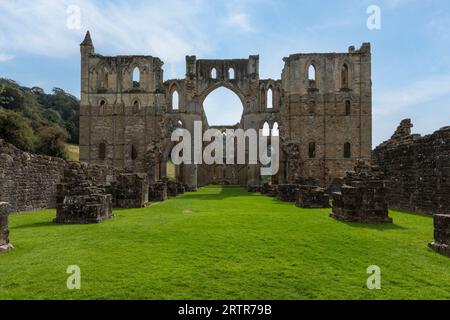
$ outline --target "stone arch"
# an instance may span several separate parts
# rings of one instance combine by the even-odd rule
[[[353,65],[351,62],[346,59],[339,64],[337,75],[338,79],[337,78],[338,88],[336,89],[345,90],[350,90],[352,87]]]
[[[131,75],[132,83],[132,88],[141,88],[142,74],[141,68],[137,65],[136,65],[131,69],[132,71]]]
[[[343,156],[344,158],[348,159],[352,157],[352,152],[351,148],[352,150],[351,144],[350,142],[346,142],[344,145]]]
[[[229,82],[228,82],[223,81],[216,83],[208,87],[202,92],[198,95],[200,104],[201,105],[203,106],[203,104],[208,95],[217,89],[223,87],[230,90],[236,94],[239,98],[241,101],[244,108],[245,108],[246,104],[245,103],[245,96],[243,92],[235,85]]]
[[[351,104],[352,106],[351,101],[350,99],[346,99],[344,105],[345,105],[345,109],[344,111],[346,116],[350,116],[352,111],[351,108],[352,110]]]
[[[98,148],[98,159],[101,161],[105,161],[107,156],[107,144],[105,140],[101,140],[99,143]]]
[[[236,78],[236,72],[234,67],[229,67],[228,70],[228,79],[231,80],[235,80]]]
[[[100,115],[104,115],[106,111],[107,104],[107,100],[104,98],[100,98],[98,102],[98,108],[99,106],[98,113]]]
[[[269,110],[273,110],[274,108],[274,92],[272,84],[269,84],[266,91],[266,103],[265,108]]]
[[[170,86],[168,99],[170,112],[171,111],[176,111],[180,110],[181,100],[181,92],[178,83],[174,82]]]
[[[130,152],[130,159],[133,161],[137,160],[139,155],[138,146],[137,148],[136,143],[132,143],[131,145]]]
[[[279,124],[278,121],[275,121],[272,126],[271,129],[271,135],[274,136],[280,136],[279,128]]]
[[[218,79],[218,72],[216,67],[212,67],[210,71],[210,78],[214,80]]]
[[[213,91],[209,90],[204,93],[210,92],[205,97],[201,97],[200,101],[200,105],[203,111],[204,119],[209,126],[213,126],[217,129],[219,127],[226,127],[235,126],[241,123],[245,108],[245,105],[243,101],[244,97],[240,96],[236,91],[231,89],[231,87],[222,85],[223,86],[213,86]]]
[[[140,111],[141,109],[141,103],[138,97],[132,99],[132,109],[134,113],[136,113]]]
[[[260,129],[262,129],[262,133],[264,137],[269,137],[271,133],[271,127],[268,121],[265,121]]]

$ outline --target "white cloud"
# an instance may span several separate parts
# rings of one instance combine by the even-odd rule
[[[191,1],[188,6],[183,0],[176,0],[152,3],[148,1],[131,5],[125,2],[99,2],[84,0],[63,0],[59,1],[45,0],[28,1],[24,0],[16,1],[0,1],[0,51],[38,54],[55,57],[66,55],[75,55],[79,53],[78,44],[82,41],[85,31],[90,29],[96,50],[106,54],[149,54],[161,57],[165,62],[172,63],[184,61],[184,56],[196,52],[200,53],[208,50],[207,41],[203,38],[200,25],[195,18],[199,9],[199,1]],[[81,10],[81,30],[72,30],[67,27],[68,14],[67,10],[70,5],[78,5]]]
[[[0,53],[0,62],[8,61],[13,59],[14,57],[14,56],[2,53]]]
[[[252,32],[255,30],[254,29],[251,25],[248,15],[242,12],[233,12],[228,16],[226,20],[226,24],[228,27],[235,28],[239,29],[241,31],[248,32]]]
[[[423,104],[450,94],[450,75],[440,75],[433,77],[417,81],[404,88],[389,92],[382,93],[379,95],[374,94],[374,116],[376,117],[389,115],[400,111],[406,108]]]

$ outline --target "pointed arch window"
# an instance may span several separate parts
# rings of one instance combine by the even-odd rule
[[[103,115],[105,111],[106,103],[106,101],[102,99],[99,104],[99,115]]]
[[[133,88],[139,88],[140,86],[141,78],[140,69],[137,67],[136,66],[133,70],[132,79]]]
[[[108,72],[106,68],[103,68],[102,72],[100,85],[101,89],[108,89],[109,85],[109,77]]]
[[[313,100],[309,102],[308,107],[308,113],[312,115],[316,113],[316,102]]]
[[[235,78],[235,72],[234,68],[230,68],[228,71],[228,75],[230,80],[234,80]]]
[[[309,158],[312,159],[316,157],[316,143],[314,142],[310,142],[309,144],[308,155],[309,153]]]
[[[99,159],[103,161],[106,159],[106,144],[103,142],[99,144]]]
[[[135,112],[135,113],[140,111],[140,104],[138,100],[135,100],[133,104],[133,112]]]
[[[266,108],[269,109],[273,109],[273,92],[272,88],[269,88],[267,92],[266,104]]]
[[[344,144],[344,158],[351,158],[351,144],[348,142]]]
[[[270,135],[270,131],[271,133],[270,127],[268,122],[266,122],[263,124],[263,128],[262,133],[264,137],[269,137]]]
[[[279,126],[277,122],[275,122],[272,128],[272,136],[279,137]]]
[[[211,79],[217,79],[217,72],[216,68],[213,67],[211,70],[211,74],[209,75],[211,75]]]
[[[308,86],[311,88],[315,88],[316,86],[316,68],[314,64],[311,64],[308,69]]]
[[[130,155],[132,161],[133,159],[133,161],[137,159],[138,157],[138,151],[134,144],[131,147],[131,153]]]
[[[179,95],[177,90],[174,90],[172,94],[172,110],[179,110]]]
[[[348,100],[346,100],[345,103],[345,114],[346,116],[350,116],[351,114],[351,102]]]
[[[341,71],[341,87],[345,89],[349,88],[349,69],[347,64],[345,62],[342,66]]]

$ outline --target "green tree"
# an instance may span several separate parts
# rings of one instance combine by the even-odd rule
[[[65,144],[69,136],[66,130],[58,126],[52,126],[48,127],[44,127],[40,128],[37,132],[38,140],[36,150],[38,153],[61,158],[67,158],[65,148]]]
[[[7,142],[12,144],[25,151],[32,152],[35,139],[33,131],[26,118],[15,112],[9,110],[1,109],[0,107],[0,138],[5,140]]]

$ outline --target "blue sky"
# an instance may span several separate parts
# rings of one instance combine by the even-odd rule
[[[0,76],[13,79],[24,85],[41,87],[48,91],[58,86],[79,97],[79,44],[89,28],[97,52],[105,55],[128,54],[148,54],[160,57],[164,62],[165,79],[185,77],[185,55],[195,54],[199,58],[244,58],[259,53],[261,78],[279,79],[283,65],[282,58],[292,53],[307,52],[345,52],[351,44],[358,47],[364,42],[372,42],[373,60],[374,146],[390,137],[401,119],[410,117],[415,125],[414,133],[428,134],[450,123],[450,2],[445,0],[352,0],[294,1],[256,0],[132,1],[44,0],[28,1],[0,0]],[[231,124],[239,121],[242,109],[236,97],[224,89],[214,93],[208,98],[206,112],[211,123]],[[365,24],[369,16],[366,12],[368,5],[378,5],[381,10],[381,30],[369,30]],[[81,25],[79,29],[67,27],[70,5],[77,5],[81,11]]]

